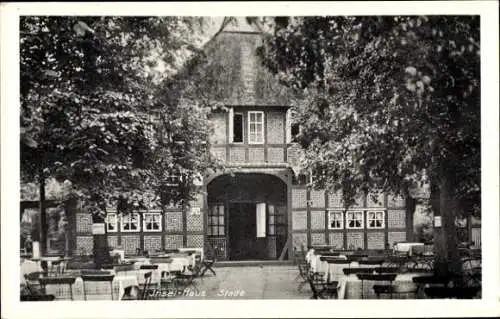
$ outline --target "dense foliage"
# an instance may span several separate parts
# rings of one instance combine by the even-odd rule
[[[401,193],[425,181],[437,184],[445,177],[448,181],[450,196],[467,212],[479,213],[480,180],[479,21],[479,17],[435,16],[412,17],[318,17],[278,18],[269,21],[276,27],[261,52],[269,68],[280,74],[280,79],[305,97],[295,107],[298,122],[301,126],[301,134],[298,138],[306,152],[306,166],[313,169],[316,185],[342,187],[348,200],[361,190],[380,188]]]
[[[432,208],[443,217],[443,234],[437,242],[439,254],[452,261],[453,268],[457,265],[455,218],[459,215],[480,214],[480,71],[479,16],[408,16],[402,17],[380,16],[340,17],[280,17],[262,20],[273,30],[260,51],[265,64],[278,75],[283,83],[291,87],[302,97],[293,108],[302,131],[297,138],[304,150],[304,167],[312,171],[314,186],[341,189],[348,206],[360,192],[376,189],[409,195],[411,190],[425,184],[430,185]]]
[[[169,82],[182,66],[186,59],[196,51],[204,21],[200,18],[178,17],[22,17],[20,24],[21,114],[21,173],[23,181],[44,180],[49,177],[71,181],[73,194],[101,211],[104,205],[115,205],[119,198],[123,209],[140,205],[149,206],[183,202],[189,199],[194,188],[193,179],[211,163],[207,149],[210,129],[207,117],[209,110],[199,103],[183,100],[177,95],[169,95]],[[177,183],[181,187],[168,187]]]

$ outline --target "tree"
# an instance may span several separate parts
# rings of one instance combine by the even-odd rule
[[[293,88],[301,97],[294,108],[302,131],[298,138],[305,152],[304,166],[312,170],[315,186],[342,190],[347,205],[351,204],[357,192],[378,189],[408,196],[414,186],[430,183],[432,205],[435,213],[443,217],[443,231],[435,242],[440,256],[447,270],[457,272],[459,267],[454,224],[457,215],[480,214],[480,181],[479,18],[475,16],[439,16],[373,17],[300,17],[263,19],[273,30],[259,52],[267,66],[279,75],[282,82]]]
[[[195,188],[191,180],[212,163],[208,150],[209,124],[207,120],[208,111],[201,105],[184,103],[181,99],[163,95],[166,83],[177,71],[189,55],[196,51],[203,19],[186,17],[23,17],[20,22],[21,92],[21,181],[39,181],[42,225],[46,224],[43,204],[46,178],[71,181],[73,195],[84,202],[97,220],[104,219],[106,206],[111,205],[126,213],[135,208],[165,205],[171,203],[187,203]],[[172,175],[182,176],[179,189],[166,191]],[[41,236],[43,248],[45,236]]]

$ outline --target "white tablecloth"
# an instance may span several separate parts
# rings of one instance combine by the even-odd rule
[[[111,300],[111,294],[110,290],[111,288],[109,282],[86,282],[86,294],[87,300]],[[125,275],[121,274],[115,276],[112,283],[113,293],[113,300],[117,300],[121,299],[124,293],[124,289],[129,286],[138,286],[138,281],[136,275]],[[57,299],[70,299],[69,285],[46,285],[46,293],[55,295]],[[84,300],[83,281],[81,277],[77,277],[72,288],[73,292],[73,300]]]
[[[163,271],[169,272],[174,271],[185,271],[190,272],[186,269],[190,265],[191,259],[187,257],[171,257],[172,262],[166,263],[155,263],[159,267],[156,269],[140,269],[140,265],[152,265],[150,258],[145,258],[135,259],[134,270],[122,271],[118,272],[118,274],[122,274],[126,276],[135,276],[139,284],[143,284],[145,281],[144,274],[148,272],[152,272],[151,284],[156,284],[160,283],[161,275]]]
[[[21,267],[20,275],[21,281],[22,284],[24,281],[24,275],[28,274],[33,272],[42,271],[42,269],[39,263],[31,260],[26,259],[21,263],[20,267]]]
[[[317,254],[313,254],[309,256],[309,260],[312,272],[319,272],[328,273],[329,271],[329,266],[328,262],[325,261],[321,261],[321,255]],[[342,259],[346,260],[346,264],[348,264],[347,260],[347,256],[341,255],[334,258]]]
[[[416,247],[418,247],[423,253],[424,249],[424,243],[413,243],[410,242],[406,243],[397,243],[394,248],[395,251],[400,252],[405,252],[409,253],[410,257],[413,253],[413,249]]]
[[[112,249],[114,250],[110,251],[110,255],[113,256],[117,254],[120,256],[120,260],[123,261],[125,258],[125,250],[117,249]]]

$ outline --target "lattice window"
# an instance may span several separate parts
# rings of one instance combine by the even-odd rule
[[[208,223],[207,236],[225,236],[225,225],[224,204],[214,204],[210,206],[208,217]]]
[[[140,219],[140,215],[137,213],[129,213],[131,214],[124,215],[122,216],[121,221],[121,231],[124,232],[135,232],[140,231],[140,222],[139,224]]]
[[[384,228],[385,227],[384,216],[384,211],[368,211],[367,214],[367,228],[374,229]]]
[[[329,211],[329,229],[343,229],[344,220],[343,219],[343,212],[341,211]]]
[[[249,114],[248,121],[249,132],[248,136],[249,140],[249,144],[264,144],[264,113],[260,111],[251,111],[247,113]]]
[[[143,216],[143,230],[146,232],[150,232],[161,231],[162,229],[162,214],[158,212],[154,213],[144,213]]]
[[[108,213],[106,217],[105,224],[106,222],[106,231],[109,232],[117,232],[118,230],[118,215],[115,213]]]
[[[351,229],[358,229],[363,228],[363,212],[361,211],[348,211],[346,214],[346,228]]]

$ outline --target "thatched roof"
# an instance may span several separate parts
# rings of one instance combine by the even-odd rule
[[[262,41],[264,34],[256,24],[249,23],[243,18],[237,19],[225,19],[222,27],[204,47],[200,53],[187,63],[186,67],[177,78],[176,81],[189,81],[188,89],[184,90],[184,95],[194,98],[201,97],[209,101],[234,106],[282,106],[287,107],[291,105],[291,90],[280,84],[277,79],[261,62],[256,52]],[[179,83],[175,87],[180,88]]]

